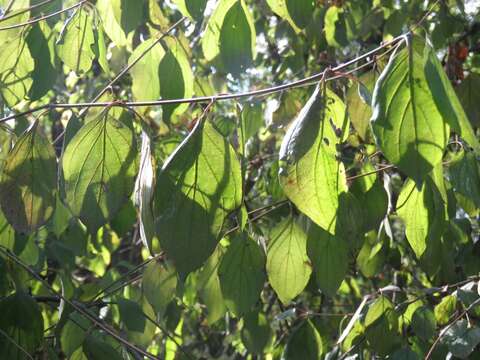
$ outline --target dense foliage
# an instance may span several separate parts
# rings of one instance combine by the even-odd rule
[[[386,0],[160,0],[0,0],[0,358],[5,359],[306,359],[378,358],[409,359],[480,358],[480,185],[478,128],[480,124],[480,4],[474,0],[400,1]]]

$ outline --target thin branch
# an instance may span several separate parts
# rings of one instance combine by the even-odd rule
[[[469,312],[472,308],[480,303],[480,297],[473,302],[447,326],[441,330],[438,336],[430,348],[427,354],[424,359],[429,360],[431,357],[436,347],[443,336],[454,324]]]
[[[151,262],[160,259],[164,256],[163,252],[159,254],[146,260],[132,269],[110,284],[96,294],[91,301],[91,303],[95,302],[101,294],[106,293],[109,289],[113,288],[116,284],[120,283],[124,280],[128,278],[132,275],[146,266]],[[106,296],[105,294],[104,297]]]
[[[348,177],[347,178],[348,181],[350,181],[354,180],[358,178],[365,177],[371,175],[388,170],[388,169],[395,168],[395,165],[388,165],[383,167],[369,172],[363,173],[356,175]]]
[[[53,295],[57,296],[93,323],[93,324],[107,333],[116,340],[131,350],[146,357],[151,360],[157,360],[157,358],[152,354],[136,346],[125,339],[114,330],[90,313],[74,302],[68,299],[60,293],[55,290],[52,286],[39,275],[8,249],[0,245],[0,252],[15,262],[19,266],[29,273],[30,276],[41,282],[44,287]]]
[[[12,29],[19,28],[37,23],[41,21],[45,20],[63,13],[78,7],[82,5],[87,2],[87,0],[83,0],[71,6],[61,10],[56,11],[50,14],[44,15],[37,18],[32,19],[25,22],[12,25],[3,27],[0,27],[0,31],[8,30]]]
[[[45,0],[41,2],[28,7],[17,11],[9,15],[5,16],[0,19],[0,22],[2,22],[6,20],[11,18],[16,17],[24,13],[35,9],[43,6],[47,4],[52,2],[54,0]]]
[[[10,0],[6,7],[4,14],[4,16],[10,12],[11,8],[12,8],[15,1],[16,0]]]
[[[19,113],[5,117],[0,119],[0,123],[42,110],[61,108],[65,109],[114,106],[121,107],[140,107],[187,103],[208,103],[214,101],[220,101],[254,97],[267,95],[298,87],[313,85],[324,77],[325,73],[328,72],[338,74],[324,80],[329,81],[334,80],[344,76],[341,71],[358,62],[372,56],[382,50],[395,44],[401,45],[405,38],[405,34],[402,34],[372,50],[351,60],[332,68],[298,80],[280,85],[257,90],[253,90],[237,93],[217,94],[217,95],[188,98],[167,99],[148,101],[126,102],[122,101],[106,102],[96,102],[69,104],[70,103],[54,103],[48,104]]]
[[[289,203],[289,201],[287,200],[282,200],[282,201],[257,209],[252,210],[247,214],[253,214],[259,212],[263,212],[249,220],[249,222],[254,222],[260,219],[266,215],[283,206]],[[226,231],[223,235],[223,237],[227,236],[236,231],[240,229],[239,225],[236,226]]]

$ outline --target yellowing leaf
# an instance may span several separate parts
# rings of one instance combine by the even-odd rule
[[[56,202],[55,198],[57,178],[55,152],[48,140],[43,137],[39,131],[36,121],[18,140],[6,160],[0,185],[0,203],[5,216],[15,229],[20,232],[29,232],[34,231],[47,222],[53,213]]]

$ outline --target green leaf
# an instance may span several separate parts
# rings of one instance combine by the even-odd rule
[[[127,124],[131,122],[130,114],[122,112],[120,116],[111,109],[107,108],[93,119],[82,126],[69,143],[63,155],[62,162],[64,185],[65,201],[74,215],[79,217],[92,234],[114,216],[128,199],[134,187],[134,178],[136,174],[136,142],[132,129],[120,120],[123,116]]]
[[[15,240],[15,232],[13,228],[8,222],[0,208],[0,244],[10,250],[14,250]]]
[[[146,323],[146,318],[141,307],[137,302],[128,299],[120,298],[117,301],[120,317],[121,320],[125,326],[128,331],[137,332],[143,333],[145,329]]]
[[[331,92],[327,92],[326,98],[320,94],[320,87],[317,88],[290,127],[282,142],[279,155],[281,163],[279,174],[280,183],[286,195],[297,207],[301,211],[321,227],[334,234],[339,202],[339,196],[347,190],[345,171],[342,163],[336,157],[336,143],[340,142],[343,132],[347,123],[345,116],[345,107],[339,98]]]
[[[478,105],[478,102],[480,99],[477,92],[480,87],[480,74],[474,73],[470,73],[455,90],[461,103],[472,125],[476,127],[480,127],[480,109]]]
[[[408,348],[405,347],[394,352],[391,357],[392,360],[419,360],[421,359],[419,355],[412,350]]]
[[[301,227],[295,221],[291,216],[274,227],[270,234],[267,252],[267,261],[266,268],[270,284],[277,294],[282,303],[287,304],[294,298],[303,291],[309,280],[311,273],[311,269],[306,251],[307,236]]]
[[[81,347],[87,333],[86,330],[90,327],[90,322],[78,313],[71,313],[68,315],[69,321],[68,319],[61,329],[60,336],[60,342],[62,350],[68,358],[79,348]]]
[[[414,312],[411,323],[412,328],[416,335],[423,340],[427,341],[432,338],[435,334],[437,325],[434,313],[427,307],[424,306],[419,308]]]
[[[480,207],[480,177],[478,163],[473,153],[461,151],[453,156],[453,158],[450,163],[449,170],[450,180],[455,192],[459,193],[462,195],[471,199],[477,207]]]
[[[172,2],[176,5],[184,16],[187,16],[197,21],[201,21],[202,20],[206,5],[208,0],[173,0]]]
[[[387,159],[419,184],[441,160],[449,135],[449,127],[445,120],[445,111],[438,105],[439,101],[450,103],[451,99],[444,96],[436,100],[437,92],[429,83],[427,70],[435,57],[430,48],[421,39],[414,37],[409,43],[408,47],[401,50],[392,56],[376,84],[372,102],[373,109],[372,126],[378,145]]]
[[[40,133],[37,122],[35,122],[18,140],[8,156],[3,171],[2,180],[0,184],[0,204],[7,219],[17,231],[26,233],[34,231],[47,222],[52,215],[55,207],[55,198],[57,178],[56,169],[56,159],[54,149],[45,137]]]
[[[272,335],[272,331],[266,316],[262,313],[254,311],[249,313],[244,316],[244,323],[243,327],[241,331],[241,338],[243,343],[248,350],[253,353],[262,354],[265,348],[268,344],[270,340]]]
[[[443,336],[443,342],[447,344],[449,349],[453,356],[465,359],[473,352],[475,348],[480,342],[480,328],[476,327],[469,327],[467,324],[467,320],[463,319],[457,321],[450,327],[446,331]]]
[[[377,275],[382,269],[383,265],[385,261],[385,246],[383,236],[384,238],[384,233],[382,232],[378,235],[376,231],[371,231],[365,235],[364,243],[356,259],[358,267],[364,276],[368,277],[372,277]]]
[[[403,219],[406,228],[405,232],[407,239],[415,254],[419,258],[423,255],[430,244],[440,237],[446,217],[445,207],[440,194],[430,178],[426,178],[428,179],[422,184],[420,189],[416,187],[415,183],[411,180],[407,181],[402,189],[397,202],[397,213]]]
[[[43,340],[43,320],[41,310],[34,299],[21,291],[17,292],[7,297],[0,300],[0,311],[2,315],[0,318],[0,349],[2,349],[2,357],[6,359],[26,359],[25,353],[19,347],[26,351],[32,359],[35,352],[41,344]]]
[[[5,102],[10,107],[12,107],[24,99],[28,94],[33,81],[30,75],[34,69],[35,64],[26,41],[21,32],[16,35],[0,43],[0,91]]]
[[[179,40],[171,42],[169,49],[163,57],[159,64],[158,71],[158,76],[160,83],[160,94],[162,99],[173,99],[190,98],[193,94],[194,79],[190,64],[186,53]],[[186,110],[189,104],[177,104],[163,105],[163,120],[168,123],[172,115],[176,114],[180,114]]]
[[[289,360],[315,360],[320,359],[323,352],[323,346],[320,334],[310,320],[306,320],[291,334],[289,338],[283,354],[282,359]]]
[[[287,21],[296,33],[300,33],[301,29],[297,27],[297,26],[291,17],[287,9],[286,0],[267,0],[267,3],[273,12],[279,16]]]
[[[242,73],[252,64],[255,53],[252,46],[255,46],[255,29],[249,26],[252,20],[246,7],[242,0],[230,7],[225,15],[220,32],[219,41],[219,56],[226,71],[237,77]]]
[[[260,129],[264,125],[263,114],[261,103],[249,103],[245,104],[241,112],[240,119],[240,125],[238,130],[239,136],[239,148],[240,153],[245,154],[245,148],[247,141],[255,135]]]
[[[264,268],[265,264],[265,256],[259,245],[256,242],[245,235],[241,235],[233,240],[222,259],[218,271],[221,287],[227,308],[233,312],[236,316],[249,312],[252,307],[259,299],[265,280]]]
[[[365,102],[360,95],[359,91],[362,86],[367,88],[368,92],[372,92],[375,84],[376,77],[375,72],[371,71],[363,74],[359,76],[360,83],[353,82],[349,88],[346,95],[346,102],[349,115],[353,126],[362,139],[366,140],[370,125],[370,120],[372,113],[371,102]]]
[[[286,8],[291,18],[297,27],[302,29],[306,27],[310,23],[315,6],[314,1],[312,0],[285,0]]]
[[[149,51],[129,70],[132,78],[132,89],[133,97],[137,100],[157,100],[160,96],[160,89],[159,66],[165,52],[161,46],[157,44]],[[151,38],[139,44],[134,50],[128,61],[130,65],[137,59],[157,40],[153,38]]]
[[[344,10],[342,8],[335,6],[330,6],[325,14],[324,27],[325,37],[328,44],[333,47],[340,48],[347,46],[349,42],[347,36],[347,29]]]
[[[108,36],[118,47],[125,46],[128,44],[127,36],[139,26],[143,18],[143,13],[144,1],[142,0],[137,1],[125,0],[100,0],[95,4],[100,15],[105,32]]]
[[[28,95],[31,100],[37,100],[44,96],[49,91],[52,89],[56,81],[58,70],[54,68],[56,64],[55,57],[55,48],[54,38],[55,32],[52,31],[46,22],[39,22],[32,27],[27,36],[26,39],[31,55],[34,61],[34,70],[32,74],[33,83],[29,91]]]
[[[202,47],[203,53],[207,61],[213,61],[218,56],[226,71],[236,75],[240,74],[245,68],[249,66],[256,56],[256,33],[252,16],[245,3],[244,0],[224,0],[219,2],[208,22],[207,27],[202,38]]]
[[[225,138],[216,131],[211,123],[201,118],[192,131],[165,162],[163,167],[158,175],[154,201],[157,233],[162,247],[173,261],[177,269],[182,276],[200,267],[213,252],[219,240],[225,217],[241,205],[242,197],[242,181],[240,165],[234,150]]]
[[[105,73],[109,74],[110,69],[107,58],[107,45],[105,39],[103,28],[100,24],[96,24],[95,33],[94,32],[95,38],[95,42],[96,46],[94,50],[95,51],[95,55],[97,59],[99,64]]]
[[[213,254],[209,258],[199,274],[197,282],[197,290],[207,309],[207,320],[209,324],[213,324],[221,318],[225,314],[226,310],[224,299],[221,291],[220,282],[218,275],[218,268],[224,251],[223,246],[219,244]]]
[[[457,301],[456,297],[452,295],[448,295],[443,298],[441,302],[435,306],[434,311],[435,318],[436,322],[440,325],[445,325],[449,322],[450,318],[454,313],[456,309]]]
[[[320,289],[329,296],[335,295],[347,272],[348,268],[348,248],[347,244],[342,238],[334,236],[315,225],[311,224],[308,234],[307,249],[308,255],[313,265],[316,281]]]
[[[148,265],[143,275],[142,287],[145,297],[152,306],[156,313],[161,316],[163,315],[168,305],[174,298],[177,285],[177,275],[173,266],[166,264],[160,264],[154,261]]]
[[[95,55],[94,49],[95,41],[93,25],[93,15],[85,7],[80,6],[67,21],[66,25],[63,29],[57,44],[58,54],[60,58],[68,68],[78,74],[87,72],[91,68]]]
[[[392,353],[395,348],[400,344],[400,338],[398,332],[398,316],[395,311],[393,305],[389,299],[382,295],[370,305],[365,318],[365,333],[367,342],[379,355],[384,356]]]
[[[113,360],[123,360],[123,358],[111,345],[94,335],[90,335],[85,338],[82,348],[85,354],[89,360],[102,360],[106,359]]]
[[[480,153],[480,144],[454,89],[443,68],[443,66],[436,56],[434,49],[427,44],[422,44],[424,47],[424,51],[427,55],[428,59],[425,65],[425,73],[427,82],[438,110],[445,121],[449,123],[450,127],[456,131],[475,151],[478,156]],[[416,38],[414,40],[421,41]]]

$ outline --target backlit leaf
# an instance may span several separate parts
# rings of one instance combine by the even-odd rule
[[[18,33],[17,35],[9,38],[0,44],[0,91],[6,104],[11,107],[17,104],[27,96],[33,82],[30,74],[34,69],[35,64],[26,41],[22,34]]]
[[[61,59],[68,68],[74,71],[78,74],[87,72],[91,68],[93,59],[95,58],[95,53],[93,49],[95,42],[93,24],[93,14],[87,11],[88,10],[81,5],[68,20],[57,43],[58,54]]]
[[[313,266],[316,281],[320,289],[329,296],[335,295],[347,272],[348,266],[348,247],[346,242],[342,238],[334,236],[315,225],[311,224],[308,234],[307,248],[308,254]]]
[[[397,202],[397,212],[405,223],[405,234],[410,245],[418,259],[422,256],[430,243],[435,242],[440,235],[446,218],[445,209],[441,196],[437,189],[431,180],[429,179],[422,184],[419,190],[413,181],[408,180],[402,189]]]
[[[39,131],[38,122],[35,122],[18,140],[6,159],[2,180],[0,184],[0,204],[5,216],[17,231],[28,233],[37,229],[48,221],[54,210],[56,201],[55,197],[57,180],[56,169],[56,159],[54,149],[45,137]]]
[[[282,357],[285,360],[316,360],[320,358],[323,352],[323,347],[322,340],[318,331],[310,320],[305,320],[290,336]]]
[[[208,0],[173,0],[173,3],[175,3],[184,16],[188,16],[193,19],[198,21],[202,20],[203,14]]]
[[[127,200],[133,190],[136,171],[136,143],[133,131],[128,124],[132,120],[129,113],[121,113],[126,123],[122,122],[118,113],[111,108],[107,108],[91,120],[82,126],[72,139],[66,148],[62,160],[65,201],[74,215],[79,217],[92,233],[113,217]]]
[[[132,78],[132,92],[135,99],[140,100],[154,100],[160,98],[160,89],[159,66],[165,52],[160,44],[157,44],[149,51],[129,70]],[[136,47],[129,59],[129,64],[131,64],[145,52],[147,48],[151,47],[156,40],[155,38],[150,38]]]
[[[269,281],[275,291],[282,302],[286,304],[302,292],[309,280],[311,271],[306,251],[307,236],[301,227],[290,217],[279,224],[273,229],[270,235],[267,252],[267,263],[266,267]]]
[[[265,275],[264,271],[265,261],[265,255],[257,243],[245,235],[241,235],[233,240],[222,259],[218,272],[221,287],[227,308],[237,315],[246,314],[258,300],[265,281]]]
[[[211,61],[218,57],[223,65],[226,71],[236,75],[240,74],[245,68],[249,66],[256,56],[256,33],[251,13],[243,0],[225,0],[219,2],[209,20],[204,34],[202,40],[202,47],[204,55],[207,61]]]
[[[445,111],[437,104],[441,101],[450,103],[451,99],[444,97],[436,99],[436,92],[429,83],[427,70],[431,67],[432,60],[435,56],[430,48],[420,39],[415,37],[410,41],[409,46],[397,52],[390,60],[376,84],[372,102],[373,111],[372,126],[378,145],[388,160],[397,166],[417,183],[421,182],[433,168],[441,161],[444,149],[449,136],[449,127],[445,120]]]
[[[345,121],[345,108],[341,100],[330,91],[325,99],[320,93],[320,87],[317,88],[290,127],[282,142],[280,153],[281,168],[279,172],[280,183],[286,195],[297,207],[301,211],[325,230],[334,234],[340,194],[346,191],[346,183],[345,170],[342,163],[336,157],[336,144],[343,138]]]
[[[175,270],[171,265],[158,263],[153,260],[147,267],[143,275],[142,286],[145,297],[152,306],[158,315],[162,316],[168,305],[174,298],[177,285],[177,275]]]
[[[199,120],[192,131],[165,162],[163,167],[158,175],[155,194],[155,212],[157,233],[162,247],[173,261],[180,274],[185,275],[201,266],[213,252],[219,240],[220,234],[226,215],[240,206],[242,198],[242,182],[240,165],[234,150],[225,138],[215,130],[212,124],[205,120]]]
[[[313,0],[285,0],[287,10],[290,16],[293,21],[298,27],[303,29],[308,25],[311,20],[313,12],[315,5]]]
[[[43,320],[41,310],[34,299],[21,291],[18,291],[13,294],[0,300],[0,310],[2,314],[0,318],[0,349],[2,349],[2,357],[6,359],[26,359],[25,351],[33,358],[35,352],[41,344],[43,340]]]

